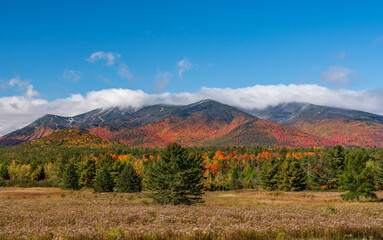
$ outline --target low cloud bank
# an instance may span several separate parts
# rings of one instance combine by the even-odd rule
[[[193,93],[186,92],[178,93],[171,93],[149,94],[140,90],[120,89],[107,89],[99,91],[93,91],[88,93],[84,96],[80,94],[74,94],[67,98],[48,101],[37,96],[32,97],[28,95],[7,97],[0,98],[0,136],[25,126],[40,117],[46,114],[53,114],[65,116],[73,116],[79,114],[98,108],[102,108],[116,106],[137,108],[149,105],[158,104],[188,104],[205,99],[211,99],[236,107],[249,110],[254,109],[261,109],[282,103],[293,102],[304,102],[321,105],[354,109],[383,115],[383,89],[358,91],[342,89],[331,89],[317,85],[307,84],[298,85],[294,84],[286,85],[280,84],[278,85],[257,85],[245,88],[209,88],[203,87],[199,92]]]

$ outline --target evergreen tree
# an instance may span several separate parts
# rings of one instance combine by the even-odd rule
[[[96,173],[96,167],[95,162],[92,158],[85,163],[85,165],[81,173],[80,180],[81,187],[82,186],[88,188],[93,188],[93,181],[95,177]]]
[[[263,164],[262,165],[262,169],[260,172],[260,176],[259,183],[262,188],[266,190],[276,190],[278,187],[278,176],[280,164],[281,161],[274,157],[264,160]]]
[[[63,153],[65,154],[60,155],[58,159],[56,165],[55,163],[56,170],[55,168],[55,173],[59,178],[63,178],[65,172],[68,166],[69,162],[69,154],[67,153]]]
[[[97,192],[113,192],[114,186],[114,181],[110,173],[107,165],[104,165],[103,167],[97,170],[93,185],[94,191]]]
[[[65,189],[70,189],[77,190],[80,188],[79,185],[79,177],[77,173],[77,168],[75,164],[74,163],[70,163],[67,167],[63,174],[62,188]]]
[[[106,153],[102,155],[97,162],[97,169],[100,169],[104,167],[105,166],[111,167],[115,161],[113,159],[111,155],[107,153]]]
[[[123,170],[119,175],[117,179],[117,183],[116,186],[119,192],[140,192],[142,189],[142,180],[138,174],[136,172],[131,164],[126,164],[126,165]]]
[[[249,166],[245,167],[242,173],[244,179],[245,187],[248,188],[255,188],[256,178],[257,180],[257,175],[256,168],[252,166]]]
[[[37,179],[39,181],[45,179],[46,175],[45,174],[45,169],[43,164],[41,168],[40,167],[39,173]]]
[[[281,165],[279,169],[278,180],[278,186],[279,190],[286,191],[300,191],[305,189],[306,185],[306,181],[307,177],[306,173],[304,169],[298,161],[294,158],[287,158]]]
[[[346,194],[341,195],[344,200],[351,200],[355,199],[359,202],[359,197],[362,196],[370,198],[376,198],[376,195],[372,191],[374,190],[370,175],[370,169],[366,167],[366,163],[368,158],[366,154],[360,150],[350,153],[347,157],[346,166],[344,172],[340,178],[340,189],[348,191]]]
[[[122,171],[123,171],[125,167],[125,163],[123,163],[120,161],[114,161],[112,165],[111,163],[108,168],[112,178],[115,183],[117,183],[118,177]]]
[[[10,178],[10,177],[7,165],[8,164],[4,163],[1,165],[0,172],[0,178],[4,179],[5,180],[11,179]]]
[[[240,174],[241,170],[239,165],[235,166],[233,166],[230,170],[230,188],[234,190],[241,188],[242,188],[241,182],[239,178],[240,178]]]
[[[171,142],[161,154],[161,158],[157,161],[151,161],[146,172],[147,187],[150,191],[149,197],[153,199],[155,203],[164,204],[171,204],[175,205],[182,204],[190,205],[196,203],[202,202],[203,176],[200,172],[203,170],[202,163],[202,157],[198,154],[192,153],[185,149],[175,142]]]
[[[343,172],[345,165],[345,156],[344,149],[343,147],[338,145],[327,149],[325,153],[323,154],[322,159],[325,174],[323,178],[328,180],[327,184],[328,188],[335,188],[339,186],[339,179]]]

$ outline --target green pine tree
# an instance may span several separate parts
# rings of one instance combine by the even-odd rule
[[[329,189],[336,188],[339,186],[339,179],[342,174],[344,170],[345,164],[345,156],[344,149],[343,147],[338,145],[327,149],[323,155],[322,159],[324,170],[325,176],[324,174],[323,179],[327,179],[327,184],[326,184]]]
[[[274,157],[267,159],[263,162],[262,166],[262,170],[260,171],[259,182],[260,185],[263,189],[268,190],[276,190],[278,187],[278,178],[279,170],[281,163],[281,161]]]
[[[80,188],[79,185],[79,177],[77,173],[77,168],[75,164],[74,163],[70,163],[66,168],[63,174],[62,187],[64,189],[70,189],[77,190]]]
[[[340,178],[340,189],[348,191],[347,193],[341,195],[344,200],[351,200],[355,199],[359,201],[361,196],[369,198],[377,198],[373,191],[374,190],[370,175],[370,169],[366,165],[368,158],[366,154],[361,150],[357,150],[350,153],[347,157],[346,166],[344,172]]]
[[[45,179],[46,175],[45,174],[45,169],[43,164],[40,169],[38,174],[37,181],[39,181]]]
[[[281,165],[279,169],[278,180],[278,189],[284,191],[300,191],[305,189],[306,185],[307,175],[304,169],[300,163],[294,158],[287,158]]]
[[[95,161],[92,159],[90,159],[86,161],[85,166],[84,165],[81,172],[80,181],[81,186],[85,187],[86,188],[93,188],[93,183],[96,173],[96,168]]]
[[[121,192],[140,192],[142,189],[142,180],[141,178],[136,172],[131,164],[126,164],[126,165],[123,170],[119,175],[117,179],[117,183],[116,186],[118,191]]]
[[[4,162],[1,166],[0,171],[0,178],[4,179],[5,180],[9,180],[10,178],[10,177],[7,164],[5,163]]]
[[[230,170],[230,189],[232,189],[234,190],[242,188],[242,185],[240,179],[240,174],[241,170],[239,165],[235,166],[233,166]]]
[[[183,148],[178,144],[172,141],[161,154],[161,158],[157,161],[152,161],[146,172],[147,187],[151,192],[147,195],[153,199],[155,203],[164,204],[174,204],[172,205],[184,204],[189,205],[202,202],[203,176],[200,172],[203,170],[202,161],[202,157],[198,154],[194,154]]]
[[[97,170],[93,185],[93,188],[95,192],[113,192],[114,188],[114,181],[110,173],[107,165],[104,165],[103,167]]]

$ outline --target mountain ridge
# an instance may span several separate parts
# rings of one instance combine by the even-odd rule
[[[383,147],[383,116],[366,112],[356,110],[340,108],[322,106],[306,103],[287,103],[265,108],[267,109],[251,111],[252,113],[261,117],[297,128],[303,132],[337,142],[338,145],[351,146]]]
[[[354,110],[320,106],[307,103],[286,103],[260,110],[245,111],[210,99],[206,99],[198,102],[186,105],[176,105],[160,104],[145,106],[141,108],[125,108],[121,107],[99,108],[85,113],[70,117],[47,114],[23,128],[8,134],[0,138],[0,145],[14,145],[41,138],[60,130],[75,128],[106,140],[111,140],[129,145],[153,147],[166,145],[169,141],[178,141],[182,144],[199,146],[210,145],[234,145],[305,146],[327,146],[339,144],[347,146],[382,146],[383,134],[383,116]]]

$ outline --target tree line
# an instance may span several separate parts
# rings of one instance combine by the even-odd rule
[[[0,186],[57,186],[67,189],[93,188],[95,192],[137,192],[143,189],[149,190],[154,201],[160,203],[170,202],[176,204],[183,202],[197,202],[201,200],[202,191],[226,190],[243,188],[288,191],[316,190],[325,191],[346,191],[342,198],[359,200],[360,197],[375,197],[373,191],[383,189],[383,150],[374,148],[346,148],[339,146],[324,148],[269,148],[255,147],[251,148],[239,147],[212,147],[184,148],[174,143],[164,149],[122,148],[118,149],[114,146],[103,148],[68,148],[64,145],[48,148],[52,155],[47,155],[43,147],[15,152],[21,147],[0,147]],[[162,197],[162,187],[167,195],[173,196],[170,200]],[[28,160],[20,159],[19,156],[26,156]],[[160,199],[154,198],[161,195]]]

